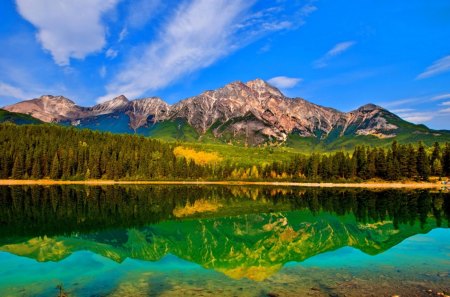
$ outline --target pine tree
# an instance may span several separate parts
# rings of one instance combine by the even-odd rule
[[[24,167],[23,160],[23,159],[21,155],[17,155],[14,162],[12,170],[12,176],[10,176],[14,179],[22,179],[24,175],[24,170],[23,165]]]
[[[60,172],[61,172],[59,159],[57,153],[55,153],[51,166],[50,173],[50,178],[54,179],[58,179],[61,177]]]
[[[386,179],[386,173],[387,169],[386,158],[384,149],[380,148],[377,151],[376,159],[377,171],[377,176],[384,179],[385,177]]]
[[[425,149],[422,143],[419,143],[419,147],[417,153],[417,172],[419,176],[422,180],[428,180],[430,172],[429,162],[426,153]]]
[[[442,157],[442,170],[444,175],[446,176],[450,176],[450,144],[448,143],[446,143],[444,151]]]
[[[361,178],[363,179],[367,179],[368,173],[368,164],[366,150],[364,147],[356,147],[353,157],[355,160],[356,175]]]
[[[441,177],[443,173],[442,166],[440,159],[435,159],[432,165],[433,174],[437,176]]]
[[[442,167],[440,163],[441,153],[441,151],[440,146],[438,142],[435,142],[433,146],[433,149],[430,160],[431,168],[431,174],[436,175],[441,175],[442,171]],[[435,167],[435,165],[438,166],[440,167]]]
[[[41,172],[40,161],[35,159],[32,168],[31,177],[37,179],[43,178],[42,177]]]
[[[411,144],[408,146],[407,155],[407,161],[408,159],[407,168],[407,172],[408,176],[406,177],[412,178],[417,177],[418,174],[417,169],[417,161],[418,159],[414,148]]]

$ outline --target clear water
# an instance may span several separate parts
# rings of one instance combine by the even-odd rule
[[[450,294],[450,198],[448,193],[423,191],[381,191],[326,189],[165,186],[119,186],[97,187],[72,186],[34,187],[0,187],[0,296],[93,296],[394,296],[436,296],[440,293]]]

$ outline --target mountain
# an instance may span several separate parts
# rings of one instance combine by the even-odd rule
[[[162,138],[192,141],[215,141],[240,144],[257,145],[268,143],[284,143],[293,147],[309,144],[338,144],[342,146],[351,146],[354,140],[384,143],[393,139],[398,139],[403,142],[414,142],[418,140],[433,141],[450,141],[450,131],[434,131],[422,125],[416,125],[403,120],[396,115],[377,105],[368,104],[348,113],[311,103],[301,98],[287,98],[276,88],[262,80],[257,79],[246,83],[234,82],[216,90],[207,91],[197,96],[182,100],[172,106],[157,97],[139,99],[130,101],[122,95],[111,100],[91,107],[81,107],[65,97],[48,95],[4,107],[8,111],[27,114],[43,121],[118,133],[135,133]]]

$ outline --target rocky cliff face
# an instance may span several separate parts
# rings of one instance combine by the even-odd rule
[[[170,107],[166,102],[157,97],[150,97],[131,101],[127,108],[126,114],[130,117],[130,127],[135,130],[140,127],[144,126],[148,122],[148,118],[152,116],[152,122],[155,123],[161,121],[165,119]]]
[[[171,106],[156,97],[147,98],[130,101],[122,95],[111,100],[91,107],[79,107],[73,101],[61,96],[44,96],[5,107],[9,111],[28,114],[45,122],[60,122],[69,121],[75,125],[87,119],[91,122],[95,122],[98,117],[106,115],[128,115],[128,128],[135,131],[139,128],[166,121],[182,120],[194,128],[200,136],[207,133],[211,133],[217,138],[225,140],[241,139],[247,143],[255,145],[272,140],[283,142],[292,134],[307,137],[325,138],[332,133],[339,136],[348,135],[374,135],[380,138],[394,137],[397,126],[388,121],[393,118],[401,120],[393,114],[378,106],[371,104],[365,105],[354,111],[347,113],[314,104],[300,98],[287,98],[277,89],[260,79],[247,82],[233,82],[219,89],[205,92],[199,95],[181,101]]]

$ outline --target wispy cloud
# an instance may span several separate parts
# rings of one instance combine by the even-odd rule
[[[392,109],[391,111],[407,121],[419,124],[427,123],[440,122],[444,119],[447,118],[450,113],[450,101],[435,105],[428,104],[429,106],[424,109],[421,104],[425,103],[429,103],[433,101],[430,97],[423,96],[421,97],[411,98],[394,101],[390,102],[390,106],[404,106],[402,105],[417,106],[414,108],[404,108]]]
[[[113,59],[116,57],[117,57],[118,53],[118,51],[111,48],[110,48],[105,52],[105,56],[108,58]]]
[[[145,25],[150,21],[151,21],[158,11],[163,5],[163,1],[159,0],[134,0],[129,2],[128,10],[126,20],[127,26],[134,28],[139,28]]]
[[[418,75],[416,79],[423,79],[427,78],[450,71],[450,55],[447,56],[442,58],[436,61],[423,72]]]
[[[104,47],[106,30],[100,19],[104,13],[115,7],[119,0],[79,0],[75,1],[55,0],[16,0],[18,10],[22,17],[34,25],[37,29],[37,39],[42,45],[42,47],[50,52],[56,64],[63,66],[69,65],[70,58],[82,59],[91,53],[99,51]]]
[[[421,97],[413,97],[411,98],[407,98],[395,100],[384,102],[380,102],[379,105],[384,107],[387,108],[393,108],[407,104],[411,104],[419,102],[423,100],[425,98]]]
[[[443,95],[438,95],[431,98],[432,101],[444,100],[445,99],[450,99],[450,94],[441,94]]]
[[[17,99],[29,99],[31,94],[27,92],[18,87],[2,82],[0,82],[0,96],[11,97]]]
[[[268,83],[278,88],[283,89],[287,89],[292,88],[299,84],[302,80],[301,78],[288,77],[284,76],[277,76],[279,77],[274,77],[268,80]]]
[[[398,109],[391,110],[393,111],[393,112],[407,110],[409,111],[412,108],[408,107],[404,108],[403,106],[405,105],[410,106],[416,106],[425,103],[436,106],[437,103],[433,103],[434,101],[438,101],[448,99],[450,99],[450,94],[433,95],[431,94],[429,95],[419,96],[415,97],[405,98],[394,100],[387,101],[377,103],[381,106],[388,108],[396,108]],[[446,103],[442,104],[440,105],[446,105],[444,104]],[[400,107],[402,108],[398,108],[396,107]]]
[[[188,2],[183,2],[159,29],[161,35],[144,47],[140,55],[129,57],[122,66],[118,73],[106,87],[107,94],[99,98],[97,102],[102,102],[120,94],[124,94],[131,98],[140,96],[150,90],[155,90],[163,88],[188,74],[209,66],[221,58],[257,39],[271,32],[294,28],[295,26],[291,19],[284,17],[286,13],[278,8],[267,9],[260,13],[250,12],[255,1],[237,0],[219,0],[215,1],[203,0],[195,0]]]
[[[306,17],[308,16],[314,12],[318,9],[317,6],[316,6],[311,3],[309,3],[305,5],[300,9],[300,15],[304,17]]]
[[[411,108],[404,108],[402,109],[395,109],[389,110],[392,112],[397,114],[401,113],[405,113],[412,112],[415,110]]]
[[[342,42],[337,44],[331,49],[322,57],[314,62],[313,65],[316,68],[322,68],[326,67],[331,59],[343,53],[349,49],[357,43],[354,41],[345,41],[347,42]]]
[[[120,43],[121,42],[128,36],[128,29],[127,27],[123,27],[119,34],[118,42]]]
[[[426,123],[430,121],[434,118],[436,113],[431,111],[423,111],[409,110],[411,111],[403,112],[398,112],[397,115],[407,121],[418,124]]]

